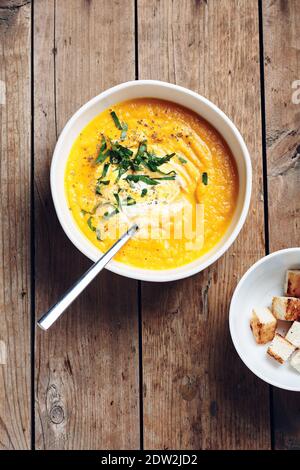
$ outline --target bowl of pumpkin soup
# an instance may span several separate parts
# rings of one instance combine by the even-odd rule
[[[64,231],[77,248],[94,262],[135,222],[139,227],[136,236],[128,242],[106,267],[115,273],[140,280],[157,281],[170,281],[190,276],[204,269],[218,259],[229,247],[237,236],[245,220],[249,206],[251,191],[251,163],[247,148],[238,130],[226,115],[212,103],[203,97],[187,89],[167,83],[149,80],[140,80],[121,84],[106,91],[91,100],[76,112],[63,129],[56,146],[51,165],[51,190],[57,214]]]

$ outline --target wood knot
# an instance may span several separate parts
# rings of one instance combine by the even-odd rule
[[[187,401],[189,401],[193,400],[196,395],[198,388],[198,381],[196,377],[192,376],[184,376],[181,383],[180,388],[180,393],[183,399]]]
[[[210,406],[210,414],[212,417],[216,417],[218,412],[218,405],[216,401],[211,401]]]
[[[51,421],[55,424],[61,424],[64,420],[64,411],[62,407],[63,406],[56,405],[52,407],[50,411],[50,417]]]

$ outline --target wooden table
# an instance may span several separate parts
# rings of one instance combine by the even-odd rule
[[[247,268],[267,252],[300,244],[300,105],[292,102],[300,75],[300,2],[296,0],[139,0],[0,0],[0,118],[1,122],[0,199],[0,315],[0,447],[4,449],[150,449],[300,449],[300,394],[281,391],[260,381],[244,366],[234,350],[228,332],[228,305],[238,280]],[[54,146],[60,131],[77,108],[104,89],[128,80],[146,78],[163,80],[185,86],[209,98],[228,114],[242,132],[251,153],[254,181],[251,207],[246,224],[232,248],[210,268],[192,278],[167,284],[140,283],[106,272],[88,288],[67,314],[47,334],[35,328],[35,319],[53,303],[90,263],[66,238],[55,215],[49,187],[49,167]]]

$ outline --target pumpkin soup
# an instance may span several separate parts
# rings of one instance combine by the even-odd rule
[[[195,260],[213,248],[224,235],[235,210],[238,193],[238,177],[235,162],[227,145],[221,136],[210,124],[193,112],[177,104],[158,99],[144,98],[119,103],[99,114],[84,128],[74,143],[67,162],[65,177],[65,186],[69,207],[80,229],[101,252],[105,252],[127,228],[136,222],[140,228],[134,238],[130,240],[116,256],[116,260],[136,267],[152,269],[164,269],[175,268]]]

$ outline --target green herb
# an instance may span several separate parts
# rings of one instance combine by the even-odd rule
[[[103,216],[104,219],[107,220],[111,218],[113,216],[119,213],[119,209],[115,208],[117,209],[114,209],[112,212],[108,213],[110,212],[105,212]]]
[[[148,191],[147,188],[144,188],[143,190],[142,188],[141,197],[145,197]]]
[[[96,163],[102,163],[107,158],[108,154],[107,151],[105,154],[104,151],[106,150],[107,146],[106,140],[104,136],[102,136],[102,142],[97,159],[96,158]]]
[[[128,148],[123,146],[117,142],[111,142],[111,148],[109,151],[110,158],[110,162],[113,164],[122,164],[126,163],[127,167],[128,169],[132,163],[129,158],[133,155],[133,152]]]
[[[156,177],[152,178],[147,175],[136,175],[132,174],[134,175],[129,175],[125,178],[128,182],[131,181],[135,183],[141,181],[149,185],[157,185],[159,180],[175,180],[175,175],[162,177]]]
[[[101,194],[101,185],[103,185],[107,186],[110,182],[110,180],[101,180],[101,176],[99,179],[98,177],[96,188],[96,194],[102,195]]]
[[[114,196],[116,200],[117,204],[117,208],[120,209],[121,207],[121,205],[120,198],[118,193],[114,193]]]
[[[105,163],[103,167],[103,170],[100,178],[102,179],[103,178],[107,175],[108,169],[110,165],[110,163]]]
[[[173,180],[174,178],[175,180],[176,172],[173,170],[172,170],[168,172],[163,172],[159,170],[157,170],[159,173],[167,176],[170,175],[174,176]]]
[[[101,241],[101,233],[100,229],[96,228],[96,234],[97,240]]]
[[[113,111],[109,114],[111,114],[112,118],[114,121],[115,125],[118,129],[122,131],[121,133],[121,137],[120,137],[122,141],[125,140],[127,131],[128,130],[128,126],[127,124],[123,122],[121,123],[118,117],[114,111]]]
[[[173,176],[158,177],[153,178],[156,180],[175,180],[176,175],[172,175]]]
[[[136,183],[140,181],[141,181],[149,185],[156,185],[159,183],[147,175],[136,175],[130,174],[132,175],[128,175],[125,179],[129,182],[133,182]]]
[[[121,134],[121,141],[125,140],[126,138],[127,133],[128,129],[128,125],[125,123],[123,123],[122,126],[123,126]]]
[[[208,176],[207,172],[203,172],[205,173],[202,173],[202,183],[205,185],[209,184],[208,183]]]
[[[136,202],[131,196],[127,196],[125,204],[128,206],[130,206],[136,204]]]
[[[147,149],[147,140],[142,141],[139,145],[138,152],[138,153],[143,154]]]
[[[147,159],[146,164],[149,169],[154,172],[154,171],[158,171],[158,167],[165,163],[169,162],[171,158],[176,154],[174,153],[170,154],[163,157],[158,157],[155,155],[148,152],[147,155],[148,158]]]
[[[126,173],[130,169],[135,170],[134,162],[131,159],[133,153],[130,149],[123,146],[117,142],[112,142],[110,151],[110,163],[117,165],[116,171],[118,171],[118,175],[116,181],[118,181],[122,175]]]
[[[102,136],[102,141],[100,149],[100,152],[102,152],[107,148],[107,144],[106,141],[105,136]]]
[[[121,167],[119,168],[118,169],[118,175],[115,181],[116,182],[118,182],[122,175],[126,173],[127,169]]]
[[[165,155],[164,157],[158,157],[153,153],[147,151],[147,141],[145,140],[140,143],[136,155],[134,159],[134,165],[137,167],[132,169],[136,170],[136,171],[140,169],[141,164],[149,169],[150,171],[155,172],[160,171],[158,172],[163,173],[157,168],[165,163],[169,162],[175,153]]]
[[[96,158],[96,163],[100,163],[99,164],[104,162],[107,158],[109,155],[109,150],[108,150],[104,153],[100,153],[97,159]]]
[[[144,164],[145,153],[147,149],[147,141],[145,140],[141,142],[140,141],[139,146],[137,152],[134,159],[133,163],[137,170],[139,169],[139,165],[142,163]]]
[[[187,160],[180,156],[178,156],[179,161],[183,164],[186,164],[187,162]]]
[[[88,218],[87,223],[90,229],[95,232],[96,230],[97,229],[93,226],[92,221],[92,217],[89,217],[89,220]]]
[[[116,127],[120,130],[122,130],[122,127],[118,117],[115,112],[116,111],[113,111],[110,113],[112,118],[114,122]]]
[[[96,211],[99,206],[99,204],[97,204],[91,211],[87,211],[83,209],[81,209],[81,213],[84,217],[86,214],[93,215],[94,215]]]

